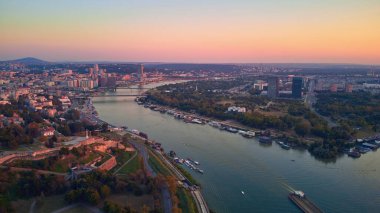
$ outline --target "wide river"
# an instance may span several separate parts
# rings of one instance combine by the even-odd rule
[[[148,134],[150,138],[162,143],[166,152],[173,150],[181,157],[185,158],[189,157],[200,162],[200,166],[204,171],[203,175],[191,171],[194,177],[201,183],[204,196],[210,208],[219,213],[262,212],[301,212],[287,197],[290,189],[303,190],[310,199],[326,212],[380,212],[380,151],[370,152],[357,159],[353,159],[345,156],[338,159],[334,162],[327,163],[317,160],[306,151],[281,149],[276,143],[269,147],[260,145],[256,139],[246,139],[237,134],[228,133],[206,125],[187,124],[168,115],[150,110],[136,104],[133,97],[120,97],[99,97],[93,98],[94,105],[99,113],[100,118],[114,125],[127,126],[131,129],[137,129]],[[142,91],[134,89],[119,89],[116,94],[135,94]]]

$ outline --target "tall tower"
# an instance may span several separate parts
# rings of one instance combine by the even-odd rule
[[[277,77],[270,77],[268,80],[268,89],[267,93],[269,98],[276,98],[278,96],[279,86],[279,78]]]
[[[140,83],[144,83],[145,79],[144,78],[144,66],[145,65],[141,64],[139,66]]]
[[[292,82],[292,94],[293,98],[299,99],[302,98],[302,94],[303,80],[301,77],[293,77]]]

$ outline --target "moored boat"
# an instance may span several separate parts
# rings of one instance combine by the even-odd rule
[[[361,153],[357,151],[350,151],[346,154],[349,156],[354,158],[358,158],[361,157]]]
[[[240,131],[239,133],[244,137],[248,138],[252,138],[255,137],[255,132],[251,131]]]
[[[259,142],[263,144],[272,144],[272,139],[269,137],[265,136],[261,136],[260,138],[259,136]]]
[[[226,128],[227,131],[233,133],[237,133],[239,130],[236,129],[231,127]]]

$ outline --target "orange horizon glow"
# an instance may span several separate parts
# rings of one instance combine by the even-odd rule
[[[47,60],[54,61],[75,60],[149,61],[160,62],[184,62],[201,63],[205,62],[226,63],[274,62],[285,63],[339,63],[380,64],[380,2],[371,0],[365,3],[359,3],[352,0],[343,1],[337,0],[330,1],[336,3],[316,3],[311,7],[307,0],[289,0],[290,3],[281,5],[266,3],[253,3],[241,0],[234,4],[226,2],[220,6],[199,6],[179,1],[170,1],[172,5],[163,7],[160,3],[149,1],[136,2],[132,5],[118,1],[102,2],[97,0],[97,5],[89,6],[90,1],[84,1],[79,5],[73,1],[59,2],[57,6],[47,1],[33,1],[33,5],[27,1],[16,0],[15,2],[0,2],[0,59],[11,59],[28,56],[38,57]]]

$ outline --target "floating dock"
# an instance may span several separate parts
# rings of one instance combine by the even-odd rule
[[[288,197],[296,205],[305,213],[323,213],[323,211],[307,198],[306,197],[303,192],[297,191],[290,193]]]

